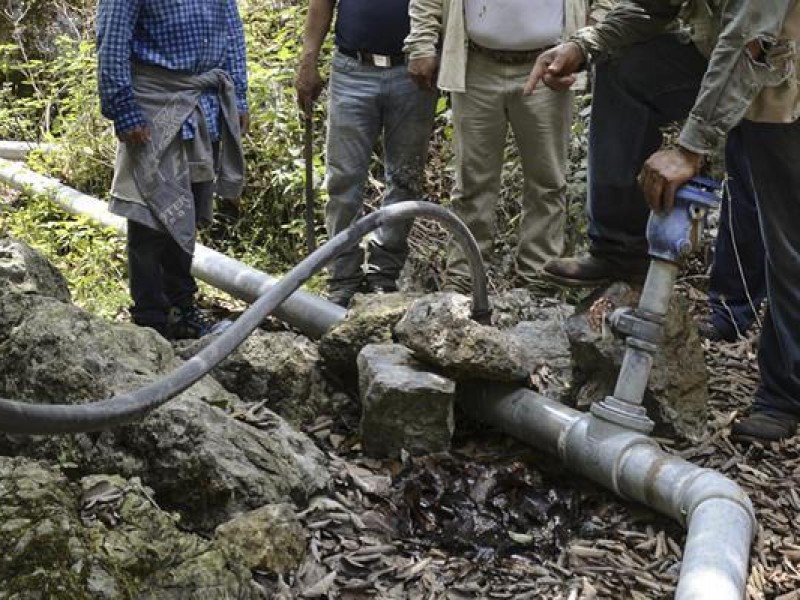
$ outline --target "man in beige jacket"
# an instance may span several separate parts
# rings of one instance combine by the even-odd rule
[[[800,220],[800,54],[800,0],[630,0],[620,3],[599,25],[581,30],[567,42],[541,55],[532,71],[527,90],[533,90],[540,81],[553,89],[569,88],[577,71],[591,61],[611,65],[610,73],[630,106],[646,116],[645,106],[654,113],[648,117],[655,122],[665,110],[677,115],[682,104],[675,90],[697,88],[686,108],[688,115],[675,148],[658,148],[659,140],[653,138],[647,146],[632,138],[619,148],[629,153],[650,148],[637,180],[650,207],[657,211],[670,209],[677,189],[698,173],[704,158],[736,127],[740,133],[757,201],[766,255],[768,314],[763,326],[759,350],[760,381],[751,415],[733,425],[731,438],[743,441],[774,441],[792,436],[800,419]],[[596,251],[588,257],[559,262],[559,275],[577,279],[605,273],[614,266],[609,253],[599,255]],[[594,103],[593,120],[618,133],[636,114],[631,108],[621,113],[618,102]],[[682,8],[692,28],[693,45],[663,36]],[[616,184],[616,204],[637,173],[621,168],[602,175]],[[617,239],[616,255],[629,255],[640,231],[628,241]],[[634,224],[638,206],[632,200],[628,211]],[[637,69],[620,69],[625,56]],[[669,92],[656,95],[659,87]]]
[[[542,88],[530,96],[523,95],[524,83],[537,56],[584,25],[586,20],[585,0],[542,0],[534,4],[527,0],[410,0],[411,29],[404,48],[409,57],[409,73],[423,88],[432,89],[438,84],[440,89],[451,93],[456,163],[455,184],[452,195],[452,208],[467,224],[477,240],[485,261],[492,255],[496,224],[495,211],[501,187],[501,176],[507,131],[511,127],[521,159],[524,178],[516,255],[518,283],[537,290],[541,270],[545,263],[563,254],[565,218],[565,174],[572,101],[571,92]],[[468,270],[465,257],[456,244],[451,244],[448,259],[448,287],[464,290],[468,284]]]

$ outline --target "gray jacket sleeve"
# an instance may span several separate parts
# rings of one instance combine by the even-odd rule
[[[404,51],[411,59],[436,56],[443,25],[443,10],[442,5],[444,0],[411,0],[409,5],[410,25],[410,32],[405,41]]]
[[[695,152],[706,154],[713,151],[727,132],[739,123],[764,85],[775,85],[790,74],[781,66],[789,63],[779,58],[790,52],[786,42],[778,42],[778,36],[789,9],[796,0],[726,0],[711,18],[715,20],[719,35],[713,46],[705,76],[695,104],[680,136],[681,145]],[[624,0],[596,26],[583,29],[576,33],[573,39],[591,60],[598,60],[617,50],[646,40],[666,31],[677,16],[683,3],[676,0]],[[764,50],[764,56],[757,61],[748,53],[747,44],[757,41]]]
[[[765,85],[777,85],[791,75],[792,62],[785,59],[792,54],[791,42],[777,40],[785,19],[795,0],[728,0],[721,16],[719,37],[711,55],[698,97],[679,138],[681,145],[696,152],[707,153],[714,149],[725,135],[742,120],[756,97]],[[754,58],[746,46],[755,41],[763,51],[762,57]]]

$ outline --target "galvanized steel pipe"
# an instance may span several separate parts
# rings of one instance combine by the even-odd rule
[[[750,500],[737,484],[715,471],[699,467],[663,451],[652,438],[575,410],[528,390],[507,387],[472,384],[460,390],[460,405],[475,419],[486,422],[523,441],[558,456],[568,468],[593,480],[623,497],[640,502],[676,520],[687,527],[687,538],[676,596],[676,600],[743,600],[747,578],[750,546],[756,527],[755,514]]]

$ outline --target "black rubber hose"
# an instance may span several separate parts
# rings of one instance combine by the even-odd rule
[[[34,404],[0,398],[0,431],[18,434],[59,434],[97,431],[134,422],[182,392],[207,374],[238,347],[260,324],[268,315],[324,265],[345,250],[354,246],[368,233],[390,222],[418,217],[428,217],[441,223],[452,233],[467,255],[471,269],[473,289],[473,317],[484,322],[490,315],[485,271],[476,241],[462,221],[451,212],[433,203],[422,201],[407,201],[378,210],[361,219],[303,260],[268,291],[258,298],[224,333],[174,371],[139,389],[104,400],[85,404]]]

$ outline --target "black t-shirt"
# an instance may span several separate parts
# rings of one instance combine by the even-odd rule
[[[336,24],[336,43],[338,47],[353,51],[362,51],[376,54],[391,55],[401,54],[404,40],[410,29],[410,22],[408,14],[409,0],[338,0],[338,12]]]

